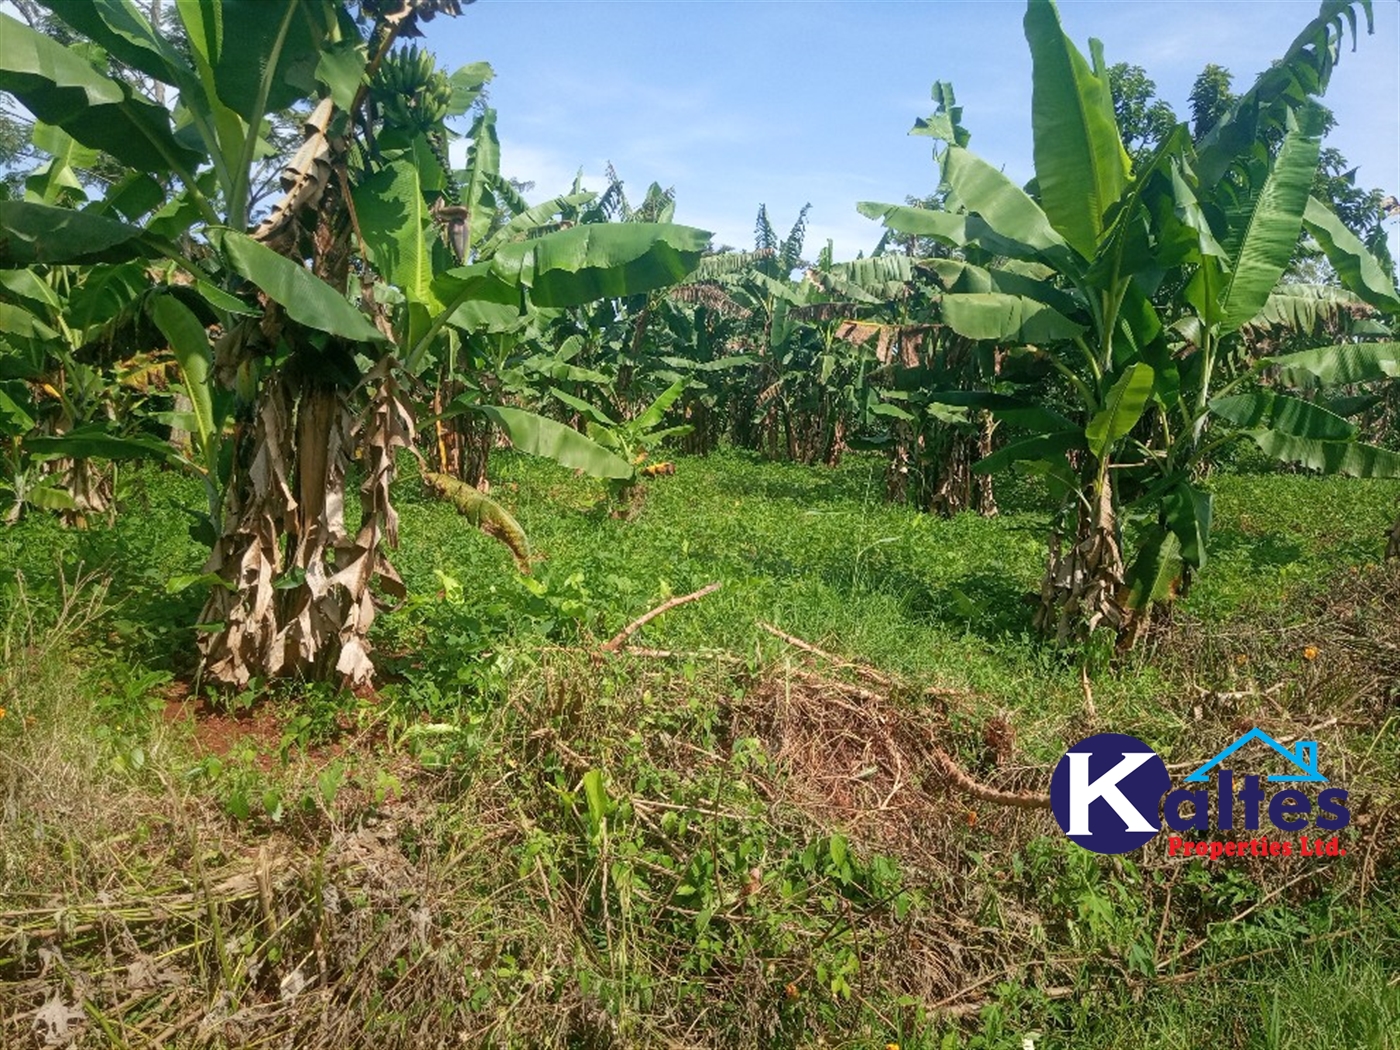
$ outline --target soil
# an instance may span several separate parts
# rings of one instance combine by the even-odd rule
[[[196,749],[201,756],[225,757],[244,741],[252,741],[258,764],[266,773],[278,765],[285,729],[292,713],[285,708],[263,701],[232,711],[204,696],[192,695],[191,682],[176,680],[167,688],[163,718],[166,725],[189,722]],[[306,756],[315,762],[340,757],[347,749],[338,739],[305,749]],[[348,732],[352,726],[342,725],[342,732]]]

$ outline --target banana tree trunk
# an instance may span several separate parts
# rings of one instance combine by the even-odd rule
[[[1110,478],[1106,476],[1093,482],[1077,501],[1074,515],[1075,529],[1072,545],[1065,547],[1065,536],[1059,529],[1051,535],[1049,564],[1042,582],[1040,601],[1034,620],[1036,628],[1060,643],[1085,637],[1100,627],[1109,627],[1121,634],[1129,624],[1132,614],[1119,598],[1123,592],[1125,568],[1119,539]]]
[[[907,498],[909,481],[917,447],[917,439],[911,426],[903,420],[895,421],[893,429],[893,451],[886,472],[886,501],[895,503],[902,502]]]
[[[830,434],[823,462],[828,467],[838,467],[847,448],[846,435],[846,422],[843,416],[838,415],[830,429]]]
[[[959,429],[952,427],[941,455],[935,455],[926,468],[925,490],[927,510],[945,517],[951,517],[971,506],[972,497],[972,480],[971,465],[974,460],[975,438]]]
[[[413,443],[413,421],[392,373],[392,358],[378,363],[365,379],[371,395],[367,411],[359,420],[343,387],[318,384],[296,392],[285,376],[270,377],[261,390],[251,443],[236,468],[226,503],[225,526],[205,569],[225,582],[213,588],[200,618],[204,675],[219,683],[242,688],[252,679],[299,675],[323,680],[337,676],[358,687],[372,681],[369,634],[378,609],[373,584],[393,597],[404,597],[403,585],[382,551],[383,545],[397,546],[397,516],[389,500],[396,451]],[[353,537],[345,522],[346,473],[357,437],[363,453],[365,479],[361,488],[361,522]]]
[[[1396,519],[1390,531],[1386,553],[1386,559],[1400,559],[1400,515]]]
[[[110,468],[105,469],[95,460],[79,458],[58,460],[54,468],[60,479],[60,486],[73,502],[73,507],[60,512],[63,522],[70,527],[86,529],[90,516],[105,516],[111,512],[114,488]]]
[[[270,677],[282,672],[282,633],[274,585],[283,575],[282,540],[295,505],[291,482],[293,392],[281,376],[268,377],[260,390],[249,443],[237,452],[224,503],[224,525],[204,569],[223,582],[213,587],[199,618],[199,644],[203,673],[215,682],[242,688],[255,676]]]
[[[487,470],[490,452],[495,443],[495,427],[490,421],[469,412],[449,419],[439,419],[435,424],[435,456],[438,472],[463,481],[482,492],[488,491]],[[433,411],[436,416],[465,390],[461,382],[451,376],[445,365],[439,376],[433,399]]]
[[[490,453],[495,444],[497,434],[494,426],[489,420],[471,415],[465,415],[454,420],[459,460],[456,476],[479,491],[486,492],[489,488],[487,472]]]
[[[990,473],[973,473],[973,505],[978,515],[984,517],[995,517],[999,512],[995,497],[993,477]],[[990,413],[984,410],[980,414],[977,448],[977,459],[981,460],[991,456],[993,449],[993,438],[996,422]]]

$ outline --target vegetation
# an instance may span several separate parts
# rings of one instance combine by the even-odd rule
[[[806,260],[806,208],[783,237],[760,206],[752,250],[721,249],[676,219],[677,193],[653,183],[634,207],[619,176],[535,202],[502,173],[488,63],[443,70],[421,38],[460,2],[22,2],[0,18],[0,440],[0,1032],[6,1045],[220,1046],[643,1045],[966,1047],[1197,1045],[1204,1025],[1235,1046],[1399,1046],[1396,806],[1400,598],[1400,296],[1381,228],[1382,200],[1353,186],[1321,100],[1370,3],[1326,0],[1283,57],[1239,95],[1228,69],[1206,66],[1182,124],[1142,69],[1077,50],[1049,0],[1027,3],[1036,179],[1023,188],[975,153],[951,84],[912,132],[934,140],[937,183],[902,203],[858,206],[885,229],[872,257]],[[1176,763],[1217,752],[1249,725],[1318,744],[1359,802],[1346,856],[1229,865],[1152,851],[1105,859],[1068,842],[1046,813],[1045,781],[1065,745],[1098,730],[1134,733]]]

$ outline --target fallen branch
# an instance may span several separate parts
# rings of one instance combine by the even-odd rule
[[[617,652],[630,636],[653,619],[678,606],[701,598],[721,588],[721,582],[717,581],[689,594],[671,598],[631,623],[601,647],[603,652]]]
[[[819,657],[837,666],[853,669],[880,685],[890,686],[892,683],[889,677],[867,665],[852,662],[825,651],[802,639],[787,633],[762,620],[757,621],[759,627],[790,645]]]
[[[946,752],[936,744],[929,744],[928,752],[948,780],[961,792],[988,803],[1027,809],[1048,809],[1052,805],[1049,796],[1025,791],[1013,792],[991,788],[976,781]]]

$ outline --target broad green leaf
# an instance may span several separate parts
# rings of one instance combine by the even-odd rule
[[[1086,259],[1094,258],[1110,207],[1119,201],[1128,183],[1130,162],[1117,129],[1107,74],[1096,48],[1094,70],[1064,34],[1052,0],[1030,0],[1023,22],[1033,61],[1032,117],[1035,165],[1041,206],[1055,229]]]
[[[201,447],[208,449],[220,426],[215,417],[211,379],[213,357],[207,333],[196,315],[172,294],[154,296],[150,303],[150,316],[167,340],[179,366],[186,395],[190,400],[197,425],[195,433]]]
[[[582,399],[572,395],[555,387],[549,387],[551,395],[564,404],[573,409],[592,421],[606,428],[616,427],[615,421],[599,408]]]
[[[273,251],[245,234],[225,229],[210,232],[210,236],[226,257],[233,269],[260,289],[271,299],[281,305],[291,319],[307,327],[357,342],[382,343],[388,341],[341,293],[316,277],[302,265]]]
[[[1046,461],[1051,464],[1063,463],[1067,452],[1084,447],[1083,435],[1077,431],[1060,431],[1011,443],[975,463],[972,468],[975,473],[992,473],[1018,462]]]
[[[167,36],[153,30],[147,17],[131,0],[39,0],[43,5],[69,26],[93,41],[124,64],[159,81],[177,87],[183,95],[197,86],[187,61]]]
[[[1301,399],[1264,390],[1257,391],[1214,399],[1208,404],[1212,413],[1245,429],[1267,429],[1292,436],[1333,441],[1349,441],[1357,435],[1354,425],[1324,408]]]
[[[529,288],[533,302],[540,306],[572,306],[603,299],[640,294],[676,283],[694,268],[711,240],[708,232],[683,226],[641,223],[581,225],[524,242],[502,246],[490,262],[493,270],[506,280]]]
[[[218,99],[246,121],[261,120],[265,114],[286,108],[296,101],[316,95],[316,73],[325,39],[338,29],[335,6],[322,0],[304,0],[289,8],[259,0],[179,0],[179,11],[189,27],[197,14],[199,21],[218,20],[217,28],[205,31],[211,46],[209,61],[213,69]],[[266,79],[266,107],[257,110]]]
[[[1335,414],[1344,418],[1350,418],[1368,411],[1386,400],[1383,392],[1359,395],[1327,397],[1319,400],[1319,404]],[[1400,365],[1397,365],[1397,376],[1400,376]]]
[[[982,391],[951,390],[934,392],[924,396],[933,403],[971,408],[985,409],[995,417],[1013,425],[1030,430],[1052,433],[1062,431],[1078,431],[1074,423],[1047,405],[1015,397]]]
[[[532,357],[521,363],[521,368],[526,371],[549,378],[557,382],[591,383],[605,385],[611,382],[610,377],[598,371],[573,365],[548,355],[540,354]]]
[[[252,127],[224,101],[220,94],[214,66],[222,52],[224,37],[222,0],[176,0],[177,11],[185,28],[198,79],[197,86],[182,89],[182,100],[194,116],[204,118],[196,120],[195,125],[207,141],[211,132],[218,147],[211,151],[211,158],[226,192],[246,191],[246,170],[238,170],[251,132],[255,136],[260,128]]]
[[[1320,246],[1342,282],[1348,289],[1366,302],[1390,314],[1400,313],[1400,299],[1395,286],[1368,248],[1324,205],[1310,196],[1303,217],[1304,225]]]
[[[596,838],[604,829],[609,810],[609,801],[602,774],[599,770],[591,769],[583,774],[582,782],[587,806],[589,829],[592,836]]]
[[[1152,393],[1154,381],[1154,370],[1146,363],[1135,363],[1126,369],[1110,390],[1102,407],[1086,427],[1085,436],[1090,453],[1102,463],[1114,444],[1129,433],[1139,420]]]
[[[699,372],[724,371],[756,365],[760,359],[753,355],[740,354],[727,356],[704,362],[696,361],[688,358],[668,356],[662,356],[658,359],[673,368]]]
[[[1134,359],[1140,359],[1152,367],[1154,374],[1154,396],[1169,410],[1179,405],[1181,378],[1178,361],[1169,345],[1156,307],[1134,279],[1128,283],[1119,310],[1119,329],[1114,334],[1114,365],[1120,367]],[[1122,350],[1126,342],[1128,351]]]
[[[1199,569],[1205,566],[1207,554],[1207,547],[1213,519],[1213,498],[1211,494],[1183,482],[1173,488],[1163,499],[1163,509],[1168,526],[1179,542],[1181,559]]]
[[[1074,261],[1066,249],[1066,243],[1039,206],[1001,171],[969,151],[958,147],[950,147],[945,154],[943,175],[951,191],[966,209],[980,217],[988,229],[982,230],[969,222],[968,238],[982,243],[991,250],[1016,257],[1024,257],[1026,247],[1054,264],[1070,269]],[[1000,239],[988,238],[988,233],[995,233]],[[1017,246],[1026,246],[1019,251],[1015,250]]]
[[[359,224],[372,265],[387,282],[399,288],[410,301],[424,304],[435,314],[441,307],[431,287],[433,278],[427,234],[431,221],[420,184],[417,168],[407,160],[397,160],[385,166],[355,187],[353,196]]]
[[[95,202],[86,209],[103,214],[114,214],[134,223],[166,202],[166,190],[157,180],[142,172],[131,172],[112,187],[100,201]]]
[[[871,415],[898,419],[905,421],[914,421],[917,417],[912,413],[896,405],[887,403],[876,403],[868,407]]]
[[[0,387],[0,433],[11,435],[23,435],[34,428],[36,422],[25,406]]]
[[[234,590],[233,585],[215,572],[195,574],[183,574],[170,577],[166,582],[165,589],[167,594],[177,594],[193,586],[219,587],[226,590]]]
[[[1328,474],[1340,474],[1363,478],[1400,478],[1400,453],[1354,441],[1329,441],[1300,437],[1271,430],[1255,430],[1246,432],[1261,450],[1279,460],[1300,465]]]
[[[1127,603],[1130,608],[1141,610],[1156,602],[1165,601],[1174,596],[1176,586],[1181,578],[1184,563],[1179,539],[1174,532],[1155,526],[1147,535],[1126,575],[1126,582],[1128,586]]]
[[[1350,314],[1353,308],[1361,305],[1362,301],[1350,292],[1333,285],[1288,284],[1278,285],[1249,324],[1253,326],[1274,326],[1289,329],[1295,333],[1322,335],[1326,326],[1335,324]]]
[[[77,504],[71,494],[59,487],[58,482],[46,482],[25,491],[24,496],[25,501],[40,509],[51,511],[66,511],[77,510]]]
[[[57,332],[28,309],[11,303],[0,302],[0,333],[27,341],[56,342],[60,338]]]
[[[365,47],[362,41],[348,39],[339,41],[322,51],[318,59],[315,75],[317,80],[327,88],[336,107],[343,112],[350,112],[360,88],[367,63]]]
[[[1179,123],[1159,142],[1151,156],[1136,163],[1133,177],[1121,201],[1110,210],[1099,250],[1086,277],[1087,284],[1100,289],[1116,288],[1127,275],[1151,275],[1199,258],[1203,254],[1223,255],[1194,193],[1191,183],[1183,173],[1182,158],[1190,149],[1189,129]]]
[[[1349,23],[1355,48],[1357,0],[1322,0],[1318,15],[1296,36],[1285,55],[1260,74],[1252,87],[1236,100],[1227,114],[1196,144],[1197,170],[1207,185],[1219,181],[1242,156],[1249,156],[1258,141],[1275,129],[1281,130],[1285,112],[1324,94],[1333,68],[1342,51],[1343,23]],[[1368,32],[1373,30],[1371,0],[1358,0],[1367,17]]]
[[[1193,256],[1220,259],[1228,257],[1228,253],[1218,241],[1193,187],[1184,173],[1179,157],[1174,157],[1170,166],[1172,185],[1172,217],[1186,235],[1183,239],[1189,243],[1189,250],[1183,257],[1183,261],[1188,260]],[[1183,124],[1180,128],[1184,138],[1185,128]]]
[[[523,313],[516,292],[517,301],[506,304],[482,300],[469,300],[453,310],[446,322],[460,331],[469,333],[510,334],[523,332],[532,322],[531,313]]]
[[[1400,342],[1339,344],[1269,358],[1267,363],[1279,369],[1280,379],[1288,385],[1298,387],[1347,385],[1383,379],[1395,375],[1394,369],[1400,365]]]
[[[632,465],[572,428],[542,416],[519,409],[500,406],[478,406],[477,410],[498,425],[520,451],[550,459],[568,468],[581,470],[590,476],[615,479],[629,479],[635,474]]]
[[[34,176],[26,182],[27,188],[37,196],[39,203],[51,204],[59,199],[61,190],[66,187],[77,190],[80,196],[86,196],[72,169],[92,167],[97,162],[99,151],[82,145],[60,128],[41,122],[36,122],[31,135],[31,141],[36,148],[48,154],[52,158],[43,174]]]
[[[685,380],[678,380],[661,393],[649,406],[632,421],[632,427],[644,431],[653,428],[659,424],[668,410],[682,394],[685,388]]]
[[[53,203],[63,199],[65,193],[79,200],[86,200],[86,193],[75,172],[62,159],[52,158],[43,163],[24,179],[24,199],[38,203]]]
[[[1182,293],[1184,299],[1196,312],[1203,324],[1210,326],[1218,324],[1222,316],[1222,300],[1227,280],[1227,274],[1219,258],[1206,254],[1201,259]]]
[[[61,308],[61,301],[49,283],[31,269],[15,269],[13,270],[0,270],[0,286],[17,297],[57,310]]]
[[[950,246],[961,247],[967,244],[966,216],[941,210],[875,202],[861,202],[857,204],[857,211],[868,218],[880,221],[890,230],[906,235],[931,237]]]
[[[1299,127],[1289,132],[1264,182],[1252,199],[1248,215],[1230,214],[1232,233],[1230,249],[1238,243],[1232,268],[1226,278],[1222,302],[1221,335],[1231,332],[1253,319],[1263,307],[1295,253],[1309,192],[1317,170],[1321,139],[1321,121],[1315,106],[1304,109]]]
[[[578,208],[594,200],[597,196],[593,191],[556,197],[534,206],[516,215],[478,246],[478,256],[482,258],[490,257],[502,244],[525,237],[529,233],[550,222],[566,208]],[[499,179],[493,185],[499,185]]]
[[[112,433],[100,424],[91,424],[60,435],[39,435],[28,438],[25,443],[26,450],[35,455],[50,457],[95,458],[121,460],[149,458],[169,462],[180,462],[179,456],[169,444],[154,437],[123,436]]]
[[[1043,345],[1071,339],[1084,333],[1086,329],[1049,306],[1025,296],[995,293],[944,294],[941,304],[943,322],[960,335],[970,339]]]
[[[70,290],[67,313],[67,323],[80,331],[106,325],[129,309],[149,291],[151,284],[147,263],[134,260],[128,262],[113,264],[97,264],[86,269],[81,284]]]
[[[459,115],[466,112],[481,94],[482,88],[496,76],[492,67],[488,62],[481,61],[469,64],[460,68],[450,75],[449,80],[452,90],[452,99],[449,109],[449,115]]]
[[[484,332],[507,333],[520,330],[530,319],[524,311],[521,289],[497,273],[488,261],[454,269],[437,275],[432,282],[433,293],[449,312],[447,323],[464,332]]]
[[[935,113],[926,118],[918,118],[908,134],[924,136],[959,146],[966,146],[970,138],[970,133],[961,123],[963,108],[957,105],[952,83],[937,81],[932,88],[932,98],[939,104]]]
[[[240,316],[257,316],[261,313],[259,309],[226,292],[202,278],[196,278],[195,286],[200,295],[211,307],[229,314]]]
[[[928,264],[938,275],[949,293],[1004,293],[1033,299],[1067,315],[1079,311],[1080,305],[1073,296],[1049,282],[1001,267],[985,267],[954,259],[931,259]]]
[[[8,268],[38,263],[78,264],[129,259],[144,254],[140,242],[144,231],[101,215],[30,202],[0,201],[0,267]]]
[[[462,203],[468,210],[468,236],[470,244],[484,240],[495,214],[496,202],[491,188],[495,177],[499,175],[500,147],[496,127],[496,110],[488,108],[476,118],[471,129],[472,144],[468,152],[468,178],[463,188]]]
[[[204,156],[180,143],[172,132],[169,113],[162,107],[135,95],[131,88],[97,72],[83,57],[5,13],[0,13],[0,90],[11,92],[37,119],[60,128],[87,147],[103,150],[123,163],[145,172],[162,173],[178,168],[190,173]]]
[[[899,254],[890,254],[832,264],[826,273],[839,277],[850,285],[885,299],[892,298],[916,277],[915,262],[910,256]]]

